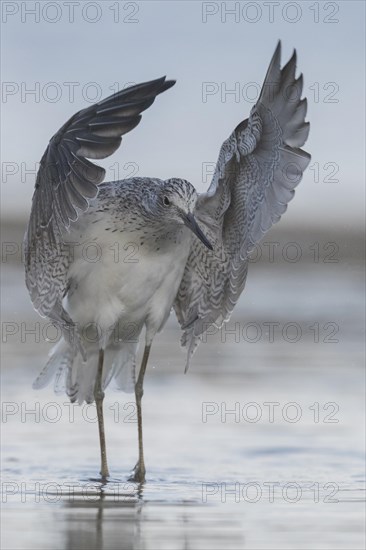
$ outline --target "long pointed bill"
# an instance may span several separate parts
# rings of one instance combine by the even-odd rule
[[[189,213],[183,217],[184,222],[187,227],[195,234],[208,249],[213,250],[213,247],[209,241],[206,237],[197,223],[192,213]]]

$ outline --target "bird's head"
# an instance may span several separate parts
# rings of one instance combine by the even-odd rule
[[[162,216],[166,220],[175,224],[184,225],[190,229],[201,241],[210,250],[214,249],[211,244],[199,226],[195,218],[194,213],[198,195],[192,184],[184,179],[172,178],[163,182],[158,198],[159,203],[158,206]]]

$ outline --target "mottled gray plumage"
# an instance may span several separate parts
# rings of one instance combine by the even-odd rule
[[[296,51],[282,71],[280,67],[281,47],[279,42],[268,69],[258,102],[251,110],[250,117],[239,124],[227,140],[222,145],[213,179],[207,193],[199,196],[195,210],[196,219],[208,228],[207,235],[214,246],[215,254],[211,253],[198,242],[194,240],[174,307],[184,332],[181,343],[188,347],[188,362],[207,327],[213,324],[221,327],[229,318],[245,284],[248,267],[248,256],[255,245],[286,210],[305,169],[310,161],[310,155],[299,148],[305,143],[309,132],[309,123],[304,121],[307,109],[307,99],[301,99],[303,84],[302,74],[295,80],[296,60]]]
[[[114,377],[122,389],[133,389],[137,343],[142,327],[146,328],[146,344],[150,345],[155,333],[163,327],[173,306],[183,330],[182,344],[187,347],[189,361],[202,336],[211,324],[220,326],[229,319],[244,287],[248,268],[248,256],[253,247],[285,211],[311,157],[300,148],[308,138],[309,126],[305,121],[307,103],[301,98],[303,77],[295,78],[296,53],[281,71],[279,42],[269,67],[259,99],[247,119],[240,123],[222,146],[213,178],[207,193],[198,196],[190,182],[178,179],[166,180],[139,178],[103,184],[104,170],[88,160],[107,157],[119,147],[121,136],[139,124],[142,112],[152,104],[156,96],[175,84],[163,78],[126,89],[107,99],[74,115],[53,137],[41,161],[26,238],[26,281],[34,306],[40,314],[62,325],[65,339],[58,347],[36,383],[40,388],[56,374],[58,387],[66,388],[72,399],[93,401],[93,391],[97,368],[97,352],[101,346],[106,352],[103,387]],[[97,242],[106,253],[116,239],[123,246],[131,242],[138,246],[139,257],[135,267],[122,262],[115,265],[105,255],[99,264],[88,265],[75,249],[71,255],[70,243]],[[80,328],[93,320],[102,330],[94,346],[80,334]],[[134,341],[125,337],[111,338],[122,324],[132,323],[135,328]],[[66,381],[60,385],[59,380],[65,373]],[[79,328],[74,335],[75,322]]]
[[[60,324],[66,331],[73,326],[72,320],[63,307],[62,300],[66,289],[68,268],[70,263],[69,250],[64,244],[64,236],[71,222],[76,222],[80,213],[88,209],[89,201],[97,196],[98,186],[105,178],[105,170],[86,159],[100,159],[108,157],[119,147],[123,135],[137,126],[141,119],[141,113],[152,105],[157,95],[174,85],[176,81],[167,81],[163,78],[130,87],[98,103],[80,111],[70,118],[52,138],[41,160],[36,182],[30,219],[25,238],[26,266],[26,283],[35,309],[41,314]]]

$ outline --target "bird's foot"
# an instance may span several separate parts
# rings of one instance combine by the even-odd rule
[[[145,475],[146,471],[145,468],[144,463],[137,462],[137,463],[133,470],[132,474],[129,478],[128,481],[130,481],[138,483],[144,483],[145,481]]]
[[[100,478],[103,483],[109,482],[108,481],[108,480],[110,476],[108,469],[106,472],[102,472],[101,470],[100,474]]]

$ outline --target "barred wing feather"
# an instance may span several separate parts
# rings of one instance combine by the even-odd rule
[[[306,99],[301,99],[303,77],[295,78],[296,62],[296,51],[281,71],[280,65],[281,47],[279,42],[272,59],[258,101],[251,111],[249,118],[240,123],[226,141],[222,145],[213,178],[208,191],[200,196],[197,203],[195,215],[214,247],[213,253],[204,247],[198,239],[194,239],[183,277],[174,305],[177,316],[183,330],[182,344],[188,348],[187,369],[192,355],[205,332],[212,325],[219,327],[228,320],[245,284],[248,267],[248,255],[255,245],[286,210],[305,169],[310,161],[310,155],[300,148],[306,141],[309,131],[309,123],[305,121],[307,106]]]
[[[52,138],[42,158],[37,176],[30,218],[25,238],[26,266],[26,282],[34,307],[41,315],[61,324],[66,331],[74,326],[72,321],[62,306],[62,300],[67,284],[66,278],[70,260],[69,248],[64,244],[64,237],[67,232],[71,222],[76,221],[80,212],[85,212],[88,208],[90,199],[96,197],[99,184],[104,180],[105,170],[86,159],[103,159],[114,153],[121,143],[123,135],[137,126],[141,119],[141,113],[152,105],[157,95],[170,88],[175,82],[163,78],[129,87],[75,114]]]

